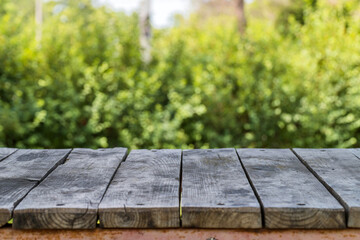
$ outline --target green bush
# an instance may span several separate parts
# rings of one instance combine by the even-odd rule
[[[47,2],[45,6],[43,36],[40,43],[35,42],[35,27],[31,11],[22,10],[11,1],[0,1],[0,146],[28,148],[103,147],[124,146],[132,148],[283,147],[360,147],[360,27],[358,17],[354,12],[358,7],[354,1],[337,7],[318,2],[316,7],[304,7],[301,22],[289,12],[285,29],[264,20],[250,19],[246,35],[241,37],[237,31],[235,18],[227,16],[218,16],[211,19],[199,19],[195,14],[188,20],[181,20],[171,29],[155,30],[153,40],[153,59],[149,65],[142,64],[138,39],[138,23],[136,14],[129,16],[103,7],[97,8],[91,5],[91,0]]]

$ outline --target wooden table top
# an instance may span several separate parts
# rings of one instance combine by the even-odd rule
[[[106,228],[178,228],[247,229],[331,229],[360,228],[360,149],[208,149],[186,150],[174,149],[144,150],[133,150],[129,152],[127,148],[91,149],[57,149],[45,150],[0,148],[0,226],[5,226],[11,219],[13,229],[83,229]]]

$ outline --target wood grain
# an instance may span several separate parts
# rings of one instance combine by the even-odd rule
[[[329,190],[343,205],[346,208],[348,217],[347,222],[348,227],[360,228],[360,155],[357,149],[294,149],[294,151],[299,157],[314,173],[319,179]]]
[[[20,202],[23,197],[55,168],[60,164],[65,161],[65,159],[70,150],[17,150],[17,151],[0,162],[0,226],[4,225],[11,219],[14,207]]]
[[[207,150],[184,150],[183,155],[182,182],[182,195],[181,199],[182,217],[182,227],[211,228],[261,228],[261,211],[260,206],[243,170],[237,155],[234,149],[211,149]]]
[[[96,150],[88,149],[74,149],[69,156],[67,161],[50,174],[47,178],[31,191],[19,205],[14,209],[14,218],[13,227],[17,229],[90,229],[96,227],[97,215],[98,206],[117,168],[126,155],[127,148],[116,148],[112,149],[100,149]]]
[[[99,207],[99,212],[100,226],[104,228],[168,228],[180,226],[179,207],[179,183],[181,160],[181,150],[168,150],[133,150],[129,155],[126,161],[120,167],[109,187]]]
[[[360,148],[352,148],[350,149],[349,149],[356,157],[360,159]]]
[[[340,204],[317,179],[300,161],[289,149],[237,149],[240,158],[260,198],[263,205],[266,228],[298,228],[329,229],[344,228],[346,225],[344,209]]]
[[[14,148],[0,148],[0,161],[1,161],[5,158],[9,156],[9,155],[13,153],[18,149]]]

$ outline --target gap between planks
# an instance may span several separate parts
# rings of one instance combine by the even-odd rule
[[[109,188],[99,206],[100,227],[107,228],[160,228],[179,227],[179,193],[180,179],[181,149],[154,149],[150,150],[144,149],[131,151],[124,165],[120,167],[109,187]]]
[[[290,149],[295,155],[298,159],[314,176],[338,201],[345,209],[346,218],[347,220],[348,210],[345,203],[337,193],[331,189],[309,165],[304,161],[302,159],[291,147]],[[256,189],[255,188],[253,183],[239,155],[235,148],[235,150],[238,158],[247,178],[250,185],[260,205],[261,209],[262,226],[264,227],[264,216],[265,218],[264,211],[264,207],[262,202]],[[182,178],[183,154],[183,150],[181,150],[180,172],[179,187],[179,209],[180,227],[182,227],[182,208],[181,203],[182,197],[181,199],[182,193],[182,183],[183,179]],[[59,166],[64,164],[68,159],[69,154],[74,150],[72,148],[66,156],[65,155],[64,161],[59,164],[54,166],[48,173],[44,175],[42,179],[33,187],[32,187],[28,193],[16,203],[15,207],[27,196],[29,192],[39,185],[45,178]],[[122,164],[122,161],[114,172],[110,181],[108,184],[100,202],[101,202],[104,197],[106,192],[109,187],[112,180]],[[123,162],[125,162],[130,152],[131,151],[127,151]],[[8,156],[1,160],[7,159],[11,155],[15,153],[17,150]],[[97,211],[97,220],[99,220],[99,214]]]
[[[346,226],[347,228],[347,223],[349,212],[349,208],[345,202],[340,196],[337,192],[332,189],[331,188],[309,165],[309,164],[302,159],[302,157],[297,154],[293,149],[294,148],[290,148],[290,149],[299,160],[314,176],[328,191],[343,207],[345,211]]]
[[[238,150],[237,152],[235,147],[234,149],[241,165],[244,171],[246,178],[247,178],[250,185],[259,203],[261,212],[261,224],[263,229],[265,226],[265,215],[264,206],[260,197],[250,177],[248,172],[243,163],[240,156],[239,155]]]
[[[259,203],[239,161],[239,159],[234,148],[225,148],[220,149],[197,149],[184,151],[183,164],[183,180],[182,178],[183,193],[182,197],[183,227],[218,228],[261,228],[261,209]]]
[[[1,150],[2,149],[9,149],[7,150],[11,152],[10,153],[6,153],[6,154],[5,156],[1,156],[2,154],[0,153],[0,162],[6,159],[12,155],[20,149],[15,148],[0,148],[0,152]]]
[[[183,158],[183,149],[181,149],[181,155],[180,168],[179,185],[179,223],[181,229],[182,227],[182,209],[181,205],[182,197],[182,174]]]
[[[48,166],[50,167],[44,174],[40,174],[37,179],[32,179],[30,176],[30,179],[26,178],[26,180],[33,183],[33,185],[28,187],[30,187],[31,188],[26,188],[24,195],[18,197],[20,198],[17,199],[13,199],[13,201],[11,201],[12,207],[11,205],[11,210],[8,222],[6,223],[5,224],[12,222],[14,211],[17,206],[24,200],[26,196],[44,180],[50,174],[60,165],[64,163],[66,159],[69,155],[72,150],[73,149],[58,149],[60,150],[67,151],[67,153],[58,161],[53,165]],[[25,156],[30,153],[25,152],[27,151],[36,151],[36,149],[30,150],[32,149],[17,149],[0,161],[2,164],[4,159],[5,160],[6,160],[11,157],[16,153],[23,151],[18,157]],[[56,151],[56,149],[41,149],[37,151]],[[18,178],[14,178],[15,181]],[[10,176],[9,180],[12,177]],[[4,224],[4,222],[0,223]],[[9,149],[12,150],[14,149]],[[18,160],[13,160],[16,161]]]
[[[126,150],[125,157],[124,155],[123,161],[121,161],[117,168],[114,172],[109,182],[101,199],[99,203],[99,206],[102,201],[108,189],[116,174],[119,170],[120,166],[125,162],[131,150]],[[100,226],[99,208],[98,206],[97,211],[97,216],[96,225],[97,227]]]
[[[37,187],[35,191],[31,191],[27,198],[14,210],[14,223],[13,227],[20,229],[30,229],[34,228],[41,229],[60,229],[95,228],[98,216],[96,203],[102,199],[113,175],[124,158],[127,152],[127,148],[112,148],[110,149],[74,149],[68,157],[70,160],[56,170]],[[104,174],[105,177],[98,178],[90,177],[91,174],[96,175],[97,170]],[[44,204],[36,205],[32,204],[35,200]],[[77,189],[84,190],[77,195]],[[77,180],[84,181],[79,185]],[[57,191],[52,192],[51,188]],[[55,204],[57,200],[60,204]],[[44,197],[38,195],[44,194]]]
[[[345,211],[343,207],[325,187],[309,171],[299,160],[290,149],[237,149],[239,155],[262,201],[264,208],[265,224],[265,228],[332,228],[343,228],[346,226]],[[320,198],[326,205],[320,204]]]
[[[360,180],[358,173],[360,168],[359,149],[340,149],[336,148],[314,149],[305,149],[295,148],[294,151],[299,155],[300,159],[312,169],[318,176],[319,180],[338,201],[345,208],[345,212],[347,215],[347,227],[352,228],[360,228],[360,201],[359,197],[360,192],[358,188]]]
[[[63,165],[68,159],[68,157],[73,150],[74,149],[70,149],[70,150],[65,156],[63,161],[58,164],[53,166],[53,168],[48,171],[31,189],[20,199],[19,200],[19,201],[14,204],[14,207],[13,212],[15,209],[26,196],[35,188],[43,181],[56,169],[61,165]],[[9,222],[13,220],[13,218],[12,217],[9,221]],[[17,151],[16,149],[15,153]]]

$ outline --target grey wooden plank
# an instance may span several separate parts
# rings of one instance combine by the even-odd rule
[[[0,162],[0,226],[4,225],[11,219],[14,208],[22,198],[46,176],[50,172],[60,164],[65,161],[66,157],[70,151],[70,149],[66,150],[18,150],[14,153]]]
[[[5,158],[13,153],[18,149],[15,148],[0,148],[0,161],[1,161]]]
[[[360,148],[352,148],[350,149],[349,149],[354,155],[360,159]]]
[[[99,214],[100,226],[104,228],[168,228],[180,226],[179,205],[179,183],[181,160],[181,150],[133,150],[129,155],[127,159],[120,167],[109,187],[99,207]]]
[[[125,157],[127,150],[126,148],[114,148],[112,149],[100,149],[96,150],[88,149],[74,149],[68,157],[66,162],[55,170],[25,197],[23,201],[15,208],[14,213],[13,227],[17,229],[90,229],[96,227],[97,215],[97,209],[100,202],[116,170]]]
[[[243,170],[237,155],[234,149],[211,149],[207,150],[184,150],[183,155],[182,178],[182,194],[181,198],[182,218],[182,226],[187,227],[210,228],[261,228],[261,210],[260,205]]]
[[[345,214],[345,210],[340,204],[306,167],[300,161],[289,149],[237,149],[239,156],[261,200],[264,210],[265,228],[300,228],[323,229],[333,229],[346,227]]]
[[[347,211],[347,227],[360,228],[360,159],[360,155],[357,149],[294,149],[294,151],[299,157],[314,173],[319,179],[333,194],[343,205]]]

